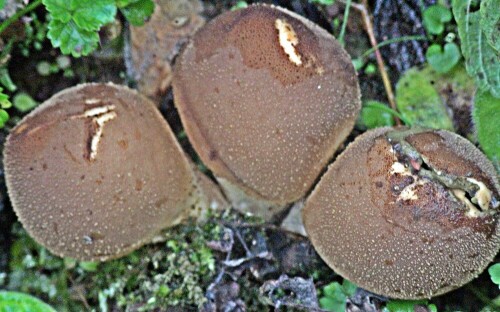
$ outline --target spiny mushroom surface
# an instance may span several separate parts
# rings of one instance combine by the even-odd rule
[[[85,84],[65,90],[55,95],[23,119],[12,131],[5,144],[4,157],[6,180],[13,207],[21,222],[33,238],[59,256],[67,256],[82,260],[106,260],[124,255],[147,242],[163,228],[176,224],[186,216],[191,206],[198,208],[209,201],[202,193],[207,189],[210,197],[219,200],[209,181],[201,180],[196,176],[167,124],[151,102],[131,89],[110,84]]]
[[[360,94],[355,71],[350,58],[337,41],[325,30],[298,15],[278,7],[263,5],[254,5],[245,9],[224,13],[211,21],[198,31],[176,61],[173,84],[175,101],[188,137],[203,161],[212,171],[229,193],[253,198],[278,207],[291,203],[303,197],[340,144],[351,130],[360,107]],[[265,217],[276,211],[253,211]]]
[[[480,151],[465,139],[453,133],[442,130],[411,130],[384,128],[368,132],[358,137],[338,158],[330,167],[306,202],[303,214],[306,230],[316,250],[329,266],[339,274],[360,286],[375,293],[391,297],[408,299],[427,298],[445,293],[461,286],[476,277],[493,259],[500,247],[499,199],[500,189],[493,166]]]

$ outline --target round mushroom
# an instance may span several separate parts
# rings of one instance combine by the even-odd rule
[[[267,219],[286,205],[303,197],[326,165],[336,149],[351,131],[360,108],[360,93],[356,75],[350,57],[335,39],[325,30],[298,15],[278,7],[266,5],[253,5],[244,9],[226,12],[211,21],[198,31],[176,61],[173,80],[174,98],[187,134],[193,146],[203,161],[218,179],[237,209],[253,211]]]
[[[111,84],[85,84],[64,90],[45,102],[21,121],[11,132],[5,143],[4,156],[6,182],[13,207],[21,222],[31,236],[55,254],[83,260],[105,260],[122,256],[148,242],[162,229],[177,224],[194,210],[205,209],[212,205],[223,205],[222,199],[215,190],[215,186],[206,180],[200,181],[176,140],[171,130],[152,102],[128,88]]]
[[[476,277],[493,259],[500,247],[500,233],[499,210],[500,188],[493,165],[487,159],[473,144],[456,134],[442,130],[403,129],[381,128],[366,133],[358,137],[337,159],[322,178],[306,202],[303,215],[306,230],[316,250],[327,264],[343,277],[372,292],[394,298],[409,299],[430,298],[458,288]]]

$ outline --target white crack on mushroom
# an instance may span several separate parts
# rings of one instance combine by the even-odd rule
[[[298,66],[302,65],[301,55],[296,51],[295,47],[299,42],[298,38],[293,28],[290,24],[285,21],[281,19],[275,19],[275,27],[278,31],[278,36],[280,45],[288,56],[291,62]]]
[[[94,107],[87,110],[81,115],[74,116],[74,118],[92,118],[92,127],[90,128],[89,135],[91,138],[89,141],[87,157],[91,161],[96,160],[99,144],[103,134],[105,124],[109,121],[115,119],[117,116],[114,105],[104,105],[102,106]],[[90,99],[84,103],[91,105],[101,102],[97,99]]]

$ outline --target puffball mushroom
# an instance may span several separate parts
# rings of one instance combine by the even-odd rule
[[[4,156],[6,182],[13,207],[21,222],[31,236],[55,254],[82,260],[105,260],[122,256],[150,241],[160,230],[178,223],[187,216],[192,209],[204,209],[211,204],[222,205],[213,184],[196,176],[191,164],[183,153],[172,132],[152,102],[128,88],[111,84],[83,84],[60,92],[45,102],[22,120],[11,132],[5,143]]]
[[[327,31],[298,15],[278,7],[265,5],[252,5],[245,9],[226,12],[209,22],[197,32],[176,61],[173,81],[174,99],[187,134],[194,148],[225,190],[236,208],[253,212],[268,219],[285,206],[304,196],[338,147],[352,129],[361,106],[358,82],[350,57],[335,39]]]
[[[500,190],[494,167],[480,151],[467,140],[453,133],[442,130],[412,130],[381,128],[366,133],[358,137],[337,159],[322,178],[306,202],[303,215],[306,230],[316,250],[326,263],[343,277],[372,292],[395,298],[409,299],[430,298],[458,288],[476,277],[493,259],[500,247],[500,217],[499,208]]]

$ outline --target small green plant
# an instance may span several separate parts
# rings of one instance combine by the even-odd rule
[[[232,11],[245,8],[248,7],[248,3],[245,1],[239,1],[229,9]]]
[[[387,304],[383,311],[386,312],[412,312],[416,311],[416,307],[418,306],[422,306],[426,307],[429,311],[433,312],[437,312],[437,307],[433,304],[428,304],[428,300],[419,300],[415,301],[409,300],[392,300],[387,303]]]
[[[390,108],[385,104],[374,100],[364,101],[363,105],[360,118],[361,125],[369,129],[380,127],[389,126],[394,126],[394,115],[400,119],[407,125],[409,125],[409,121],[405,119],[405,117]]]
[[[9,119],[9,115],[6,110],[12,106],[12,104],[9,99],[9,96],[3,93],[3,88],[0,87],[0,128],[3,128],[5,124],[8,120]]]
[[[344,279],[341,285],[339,282],[333,282],[323,287],[322,292],[323,296],[319,300],[321,308],[328,311],[337,312],[345,311],[347,298],[353,295],[357,287],[356,285],[345,279]]]
[[[432,5],[426,8],[423,12],[423,23],[425,28],[427,32],[434,35],[438,35],[442,34],[445,28],[445,24],[451,21],[452,17],[452,14],[449,8],[443,6],[439,4],[435,4],[437,5]]]
[[[444,48],[437,44],[432,44],[426,52],[426,56],[427,60],[432,67],[439,73],[445,73],[450,71],[459,61],[461,56],[459,48],[456,44],[451,42],[445,44]]]
[[[99,40],[99,36],[98,32],[104,25],[113,21],[119,10],[132,25],[141,26],[154,11],[154,2],[151,0],[36,0],[17,12],[15,15],[0,24],[0,33],[2,33],[8,26],[16,21],[22,16],[36,9],[39,5],[43,4],[49,13],[48,16],[49,22],[47,36],[50,40],[53,46],[60,49],[65,54],[70,54],[75,57],[85,56],[94,51],[98,46]]]
[[[0,291],[0,311],[5,312],[13,311],[20,312],[56,312],[56,310],[42,301],[36,298],[23,293],[6,291]]]
[[[488,271],[493,282],[494,283],[500,287],[500,263],[497,263],[489,267]]]
[[[461,57],[460,51],[458,45],[453,42],[454,37],[447,36],[445,39],[446,42],[444,46],[437,43],[431,44],[426,53],[426,57],[430,65],[439,73],[445,73],[450,71],[459,61]],[[428,6],[423,12],[423,24],[428,34],[436,36],[439,38],[445,30],[446,26],[452,19],[452,14],[449,8],[439,4]]]
[[[31,110],[36,107],[39,103],[34,100],[29,94],[22,92],[20,92],[13,97],[13,106],[18,110],[23,113],[25,113]]]

